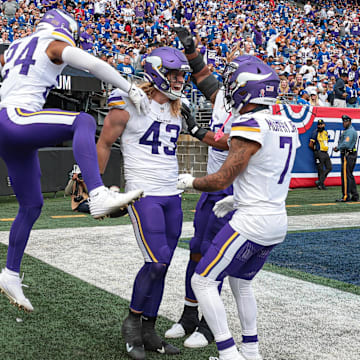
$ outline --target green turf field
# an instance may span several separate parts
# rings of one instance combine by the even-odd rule
[[[31,314],[26,314],[9,305],[8,299],[0,295],[1,330],[0,343],[0,360],[28,360],[109,359],[127,359],[120,331],[121,320],[127,315],[128,302],[114,295],[100,289],[25,254],[23,265],[26,270],[25,284],[31,285],[25,292],[30,299],[36,299],[36,309],[42,309]],[[319,214],[360,211],[360,203],[334,203],[335,199],[340,197],[342,191],[338,186],[325,191],[314,189],[298,189],[290,191],[287,201],[289,215]],[[42,214],[33,229],[67,228],[108,225],[130,224],[128,217],[95,221],[88,215],[81,217],[70,217],[83,214],[71,212],[69,199],[58,193],[56,198],[51,194],[46,194]],[[266,270],[272,271],[360,295],[360,287],[272,265],[266,265]],[[181,355],[172,357],[156,354],[147,355],[147,359],[164,359],[203,360],[217,353],[214,344],[204,349],[190,350],[183,347],[181,339],[171,342],[181,348]],[[0,197],[0,231],[9,231],[11,224],[11,219],[16,216],[17,204],[14,197]],[[192,221],[199,194],[185,194],[183,198],[184,221]],[[162,335],[171,324],[169,320],[160,317],[158,324],[158,330]],[[0,244],[0,263],[3,267],[6,256],[6,246]],[[186,248],[187,244],[184,238],[179,245]]]
[[[56,195],[52,193],[44,194],[44,205],[41,216],[34,225],[34,229],[62,228],[94,226],[105,226],[130,224],[130,219],[125,217],[114,219],[105,219],[101,221],[96,221],[92,219],[90,215],[74,212],[71,210],[69,197],[64,197],[62,192],[58,192]],[[360,211],[360,202],[354,203],[336,203],[334,200],[341,197],[341,187],[329,187],[327,191],[322,191],[312,188],[297,189],[289,191],[287,203],[288,216],[299,215],[334,213]],[[0,198],[0,231],[5,231],[10,229],[12,220],[16,215],[18,207],[16,200],[14,196],[5,196]],[[199,194],[184,194],[182,203],[184,214],[184,221],[192,221]]]

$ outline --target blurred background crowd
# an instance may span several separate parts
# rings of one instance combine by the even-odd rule
[[[198,49],[203,55],[209,67],[220,80],[224,64],[235,56],[246,54],[255,55],[272,66],[281,78],[279,94],[287,103],[321,106],[360,107],[360,101],[360,49],[360,7],[357,0],[325,0],[301,2],[270,0],[144,0],[131,2],[115,0],[73,0],[69,1],[51,0],[9,0],[0,2],[0,44],[8,44],[17,39],[31,34],[43,13],[52,8],[61,8],[74,14],[80,25],[80,46],[85,50],[101,58],[128,76],[141,75],[144,58],[156,47],[166,45],[182,49],[180,41],[171,30],[176,23],[188,28],[196,39]]]

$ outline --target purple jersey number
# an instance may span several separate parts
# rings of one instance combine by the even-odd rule
[[[280,148],[285,148],[285,144],[288,144],[289,146],[289,150],[285,165],[285,166],[281,174],[279,179],[278,184],[282,184],[284,180],[284,178],[289,168],[289,164],[291,156],[292,150],[292,138],[290,137],[282,137],[284,136],[280,137]]]
[[[159,154],[159,147],[163,144],[159,141],[160,131],[160,127],[161,123],[156,121],[151,124],[151,125],[147,130],[144,135],[140,138],[139,143],[143,145],[147,145],[152,147],[152,154]],[[170,138],[170,141],[174,144],[174,148],[164,147],[164,153],[167,155],[175,155],[177,145],[176,144],[180,130],[179,125],[169,124],[165,126],[166,132],[170,133],[175,130],[175,136]]]

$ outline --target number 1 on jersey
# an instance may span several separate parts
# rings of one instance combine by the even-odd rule
[[[280,137],[280,148],[285,148],[285,145],[288,144],[289,146],[289,150],[285,165],[285,166],[281,174],[279,179],[278,184],[282,184],[284,180],[284,178],[289,168],[289,164],[291,156],[292,150],[292,138],[290,137],[289,137],[284,136]]]

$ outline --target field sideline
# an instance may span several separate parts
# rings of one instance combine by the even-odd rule
[[[0,359],[126,359],[119,329],[121,320],[126,314],[126,301],[130,297],[132,280],[142,260],[136,245],[131,226],[110,226],[103,222],[102,226],[77,228],[73,226],[52,230],[53,220],[43,220],[42,230],[33,231],[30,239],[26,257],[22,269],[25,273],[24,283],[31,286],[24,290],[34,304],[35,312],[29,315],[21,313],[9,305],[4,297],[0,296],[0,309],[2,316],[2,335],[0,339]],[[358,336],[360,329],[360,298],[357,285],[350,293],[267,271],[262,271],[254,282],[259,308],[259,333],[264,360],[358,359]],[[184,285],[183,280],[189,250],[178,248],[169,271],[161,313],[165,317],[159,320],[159,330],[164,332],[171,323],[168,319],[176,321],[181,311]],[[360,214],[348,212],[360,210],[358,205],[341,204],[344,215],[332,214],[309,217],[296,216],[289,219],[289,230],[298,231],[300,227],[309,231],[322,229],[354,227]],[[300,189],[289,192],[288,204],[303,206],[291,208],[301,214],[313,204],[325,204],[330,201],[325,195],[333,195],[338,189],[323,192],[309,189]],[[226,283],[223,293],[223,299],[228,305],[230,324],[236,340],[240,342],[239,326],[229,288]],[[192,226],[190,222],[197,196],[187,195],[185,199],[185,224],[182,237],[187,238],[191,236]],[[205,350],[188,350],[183,347],[181,356],[167,358],[200,360],[216,353],[213,345]],[[53,215],[72,215],[70,211],[65,211],[67,199],[49,199],[45,200],[44,213],[48,215],[46,208],[53,203],[59,205]],[[4,211],[5,199],[1,199],[0,218],[11,217],[13,213]],[[0,244],[0,263],[3,267],[6,247]],[[0,242],[7,244],[7,231],[0,231]],[[166,359],[162,355],[149,354],[148,359]],[[313,206],[323,212],[332,206]],[[358,236],[356,231],[344,231],[345,235]],[[320,231],[312,234],[319,234],[319,242],[325,240]],[[2,230],[6,230],[10,223],[2,222]],[[73,222],[83,223],[83,218],[73,218]],[[66,218],[60,221],[65,224],[70,220]],[[44,229],[46,221],[49,229]],[[92,221],[93,226],[100,224]]]

